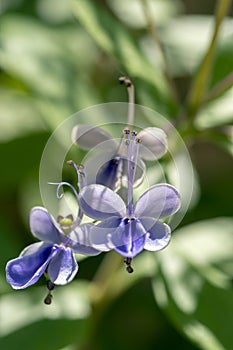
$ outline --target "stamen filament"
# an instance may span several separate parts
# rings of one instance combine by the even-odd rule
[[[119,79],[120,83],[125,85],[127,87],[128,95],[128,112],[127,127],[129,127],[134,124],[135,106],[135,99],[134,86],[132,82],[129,78],[124,77],[120,77]]]
[[[127,135],[126,143],[127,149],[127,159],[128,177],[128,197],[127,201],[128,217],[130,218],[133,214],[133,184],[132,179],[133,175],[132,170],[132,165],[133,161],[132,156],[133,152],[132,148],[133,146],[132,144],[134,141],[130,139],[130,132],[129,130],[125,130],[125,134]]]
[[[138,161],[139,149],[141,141],[142,140],[137,138],[136,141],[136,145],[135,149],[136,148],[135,152],[134,163],[133,179],[133,184],[135,180],[135,176],[136,174]]]

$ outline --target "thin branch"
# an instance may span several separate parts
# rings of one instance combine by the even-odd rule
[[[196,75],[190,90],[188,97],[187,109],[189,118],[192,120],[194,119],[197,111],[201,103],[202,98],[205,91],[212,71],[212,67],[216,49],[217,40],[219,32],[220,27],[226,15],[232,0],[219,0],[216,8],[215,17],[215,24],[211,41],[202,62]]]
[[[213,100],[217,97],[219,96],[232,86],[233,86],[233,72],[232,72],[229,74],[216,84],[210,91],[206,93],[202,99],[201,103],[204,104]]]
[[[144,13],[147,23],[148,30],[150,34],[155,46],[159,49],[163,62],[163,69],[164,73],[169,85],[172,95],[174,99],[177,104],[179,102],[179,98],[177,90],[173,79],[170,70],[169,65],[165,51],[163,46],[157,33],[154,19],[151,15],[151,13],[148,2],[147,0],[140,0],[141,2]]]

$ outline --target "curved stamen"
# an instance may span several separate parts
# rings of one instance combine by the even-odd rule
[[[57,189],[56,194],[58,199],[64,198],[63,197],[65,192],[59,193],[61,188],[64,186],[68,186],[73,192],[75,196],[78,203],[79,203],[79,199],[78,194],[76,190],[70,183],[66,182],[55,183],[49,182],[49,184],[58,186],[57,187]],[[79,205],[78,216],[77,214],[77,219],[74,221],[72,226],[75,227],[80,224],[81,221],[83,217],[83,212],[80,208],[80,206]]]
[[[77,181],[79,189],[80,190],[85,186],[87,185],[87,180],[86,176],[85,167],[81,164],[76,164],[74,161],[70,160],[66,162],[68,164],[72,166],[73,166],[76,171],[77,177]]]

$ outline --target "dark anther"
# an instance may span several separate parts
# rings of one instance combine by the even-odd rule
[[[132,136],[136,136],[137,134],[137,132],[135,131],[133,131],[131,132]]]
[[[61,215],[58,215],[57,217],[57,221],[58,223],[63,219],[65,218]]]
[[[73,162],[74,163],[72,160],[68,160],[67,163],[69,165],[73,166]]]
[[[130,130],[128,129],[124,129],[124,133],[127,135],[130,134]]]
[[[50,305],[52,303],[52,299],[53,297],[51,293],[49,292],[46,297],[45,296],[44,302],[46,305]]]
[[[138,143],[142,143],[142,140],[140,138],[136,138],[136,142]]]
[[[64,218],[69,219],[72,221],[74,221],[73,215],[71,214],[68,215]]]
[[[126,77],[120,77],[119,80],[120,84],[124,84]]]
[[[129,87],[133,84],[132,83],[130,79],[126,77],[120,77],[119,80],[120,84],[124,84],[127,86],[125,87]]]
[[[128,257],[124,259],[124,263],[126,264],[126,271],[129,273],[133,273],[134,270],[131,265],[132,259],[133,258],[128,258]]]
[[[130,265],[126,267],[127,272],[129,273],[133,273],[134,270],[133,269],[131,265]]]
[[[47,287],[49,291],[51,291],[55,288],[55,284],[49,280],[47,282]]]

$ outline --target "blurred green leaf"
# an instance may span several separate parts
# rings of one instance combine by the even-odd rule
[[[48,320],[44,320],[38,321],[23,328],[10,335],[0,338],[0,345],[2,349],[15,350],[20,348],[25,349],[42,350],[60,350],[61,348],[74,343],[78,344],[81,342],[85,332],[85,324],[80,320],[65,320],[61,319],[53,320]]]
[[[18,347],[39,350],[44,349],[57,350],[67,345],[75,343],[78,344],[84,335],[83,330],[84,325],[81,320],[87,318],[90,312],[90,307],[87,290],[87,283],[81,280],[75,281],[66,286],[56,288],[53,294],[54,296],[53,303],[48,306],[43,303],[43,299],[47,294],[46,288],[38,287],[33,287],[25,291],[16,291],[3,295],[0,300],[1,314],[0,345],[2,349],[14,350]]]
[[[214,20],[213,16],[199,15],[184,15],[170,20],[165,27],[161,29],[160,33],[162,42],[165,44],[170,67],[175,76],[181,76],[194,73],[197,68],[204,53],[208,45],[212,33]],[[221,28],[219,35],[219,43],[227,38],[228,38],[230,32],[232,33],[232,19],[226,19]]]
[[[108,0],[107,2],[111,8],[118,17],[123,22],[130,27],[139,29],[147,27],[147,23],[144,14],[142,10],[142,4],[140,0],[127,1],[123,0]],[[148,3],[152,16],[155,21],[156,25],[163,25],[168,22],[171,18],[181,11],[183,7],[181,1],[177,0],[155,0],[157,1],[149,0]]]
[[[157,301],[160,305],[167,313],[177,328],[181,330],[184,334],[201,348],[205,350],[229,350],[233,348],[233,337],[231,327],[233,320],[233,299],[232,280],[233,276],[232,272],[233,258],[233,219],[229,218],[219,218],[200,222],[184,227],[176,232],[168,249],[158,255],[158,264],[161,274],[160,278],[154,279],[153,284],[154,293]]]
[[[144,54],[140,49],[137,42],[131,34],[125,28],[122,23],[116,20],[111,13],[102,7],[99,7],[89,0],[73,0],[72,3],[74,14],[102,49],[112,56],[116,58],[120,65],[133,78],[140,78],[149,84],[154,89],[154,98],[172,105],[172,99],[168,85],[161,71],[160,67],[156,67],[152,65]]]
[[[22,180],[34,171],[38,173],[39,167],[39,163],[44,146],[48,137],[48,133],[33,133],[22,138],[18,138],[6,143],[0,143],[0,157],[2,164],[1,169],[1,173],[0,192],[3,193],[7,191],[8,195],[16,190],[20,184]]]
[[[41,114],[36,105],[35,101],[24,93],[20,92],[13,91],[0,89],[0,122],[1,126],[0,131],[0,142],[4,141],[4,142],[15,138],[29,134],[31,132],[45,130],[46,128],[41,118]]]
[[[230,73],[233,71],[233,46],[232,48],[233,35],[232,30],[233,32],[232,25],[233,21],[228,19],[227,23],[228,23],[227,29],[228,29],[226,34],[219,43],[213,68],[213,72],[211,78],[211,86],[215,85],[217,83]]]
[[[203,129],[211,127],[214,127],[222,125],[231,124],[233,123],[233,102],[232,104],[233,96],[233,88],[230,88],[229,90],[219,97],[208,103],[201,108],[198,113],[195,119],[195,124],[198,128]]]
[[[85,71],[96,59],[97,50],[93,43],[83,29],[72,25],[62,28],[52,28],[32,18],[18,15],[4,15],[1,19],[0,44],[0,66],[8,75],[17,79],[21,82],[26,90],[25,94],[25,98],[29,99],[26,92],[35,98],[31,100],[31,104],[27,103],[29,115],[30,109],[33,116],[38,110],[44,123],[53,130],[62,120],[69,115],[84,107],[97,102],[96,91],[93,89],[91,81],[86,76]],[[23,109],[20,105],[20,113],[24,114],[27,107]],[[12,104],[19,105],[19,102],[16,97],[16,101],[12,100]],[[92,55],[85,55],[87,51],[92,51]],[[4,103],[2,108],[6,108]]]

